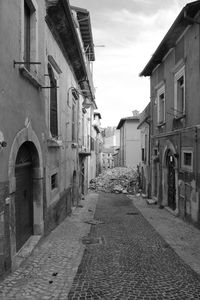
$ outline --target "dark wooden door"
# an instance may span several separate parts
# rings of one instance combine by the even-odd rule
[[[85,190],[85,184],[84,186],[85,180],[85,169],[84,162],[82,162],[81,169],[81,192],[84,196]]]
[[[169,152],[167,157],[168,175],[168,205],[171,209],[175,210],[176,208],[176,201],[175,197],[176,193],[175,182],[175,163],[173,155]]]
[[[75,206],[76,205],[76,201],[77,195],[76,196],[77,191],[76,178],[76,172],[73,173],[73,177],[72,192],[72,206]]]
[[[156,161],[154,164],[154,197],[156,197],[157,199],[158,193],[158,164]]]
[[[32,190],[32,164],[30,160],[30,156],[26,156],[26,160],[24,163],[24,158],[19,156],[23,155],[23,151],[20,151],[18,156],[17,163],[15,169],[16,184],[15,203],[15,208],[16,230],[16,250],[19,251],[24,244],[33,233],[33,211]]]

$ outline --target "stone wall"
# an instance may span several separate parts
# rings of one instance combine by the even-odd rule
[[[72,202],[71,196],[72,198],[71,191],[71,187],[70,187],[62,193],[58,201],[55,202],[49,207],[47,212],[45,216],[45,233],[46,235],[51,231],[59,224],[64,220],[67,215],[71,214],[71,200]]]
[[[11,267],[10,248],[9,225],[9,207],[5,204],[5,200],[8,195],[8,182],[0,182],[0,277],[9,271]]]

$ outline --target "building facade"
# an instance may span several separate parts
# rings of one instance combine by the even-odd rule
[[[0,14],[0,33],[1,39],[5,41],[0,48],[1,55],[0,60],[1,71],[0,80],[1,89],[0,114],[0,265],[0,276],[17,267],[18,261],[18,255],[27,242],[38,241],[43,234],[47,233],[60,223],[78,202],[80,198],[82,182],[81,172],[83,163],[87,167],[87,158],[90,153],[90,148],[86,149],[82,147],[85,141],[81,134],[83,130],[88,108],[94,104],[94,93],[90,65],[94,59],[94,52],[90,20],[88,11],[76,8],[71,9],[68,1],[53,1],[19,0],[2,3]],[[86,27],[82,28],[79,22],[82,17],[85,17]],[[87,170],[84,170],[84,183],[87,175]],[[84,51],[86,45],[89,52]]]
[[[140,187],[142,190],[143,196],[149,198],[151,194],[151,182],[150,161],[150,130],[151,120],[150,107],[150,103],[149,103],[140,115],[140,122],[138,126],[138,129],[140,129],[141,141],[141,153],[140,160],[141,158],[140,167],[140,176],[141,178]]]
[[[138,129],[137,128],[139,124],[139,115],[135,116],[124,118],[121,119],[117,127],[118,130],[120,130],[120,140],[119,161],[119,166],[124,167],[135,167],[139,164],[140,160],[140,130]]]
[[[180,216],[185,219],[189,220],[199,226],[200,221],[199,208],[199,191],[200,187],[199,176],[199,160],[200,146],[199,142],[200,126],[200,107],[199,103],[200,87],[200,74],[199,70],[200,58],[199,19],[200,5],[199,0],[188,4],[184,7],[163,39],[150,60],[141,73],[142,76],[150,76],[151,80],[151,155],[152,181],[152,196],[157,200],[160,205],[168,207],[173,213]]]
[[[117,150],[119,148],[120,138],[120,131],[115,128],[117,127],[107,127],[103,129],[102,130],[103,143],[102,152],[102,160],[101,158],[102,169],[112,168],[116,166],[117,166],[116,160],[113,158],[117,158],[113,156],[116,152],[116,148]]]

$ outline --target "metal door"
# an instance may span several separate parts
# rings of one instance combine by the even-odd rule
[[[175,165],[174,156],[173,156],[170,151],[167,156],[168,175],[168,205],[171,209],[175,210],[176,208],[176,203],[175,196],[176,192],[175,183]]]
[[[15,172],[16,182],[15,205],[15,209],[16,231],[16,250],[19,251],[24,244],[33,233],[33,212],[32,189],[32,166],[31,157],[27,147],[24,145],[19,150],[16,162]]]

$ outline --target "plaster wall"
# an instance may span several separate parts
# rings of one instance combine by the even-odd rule
[[[126,159],[126,164],[124,164],[128,167],[135,167],[139,164],[141,156],[141,148],[140,143],[141,145],[140,138],[140,130],[137,129],[137,128],[139,121],[140,120],[136,121],[135,120],[133,121],[126,121],[125,125],[126,131],[126,138],[125,142],[126,146],[125,145]]]
[[[61,141],[61,146],[53,148],[48,147],[47,163],[46,168],[47,202],[47,206],[58,200],[63,192],[71,187],[72,183],[72,178],[74,170],[78,170],[78,144],[80,137],[80,132],[81,128],[79,128],[80,122],[80,106],[79,101],[82,102],[82,97],[75,101],[77,132],[77,145],[73,148],[72,135],[72,98],[71,87],[77,87],[77,84],[69,64],[66,60],[62,52],[48,27],[46,26],[46,72],[47,74],[48,55],[52,56],[60,70],[58,74],[55,69],[55,75],[57,79],[57,84],[59,87],[57,92],[58,108],[58,140]],[[49,95],[50,91],[47,89],[45,94],[46,114],[46,123],[48,130],[49,139],[51,139],[51,134],[49,128]],[[54,173],[58,173],[58,182],[59,182],[57,190],[52,191],[50,186],[51,176]],[[46,81],[46,86],[49,86],[49,80],[47,76]]]
[[[0,149],[0,247],[0,276],[11,268],[16,253],[15,238],[15,191],[16,187],[15,182],[15,162],[18,149],[25,141],[31,141],[37,148],[40,159],[40,164],[37,168],[37,181],[34,177],[33,184],[38,191],[37,195],[33,192],[34,210],[34,233],[42,234],[43,230],[43,163],[45,163],[44,150],[44,144],[46,127],[44,122],[45,108],[43,99],[44,93],[35,83],[44,84],[44,52],[43,43],[45,36],[44,28],[45,6],[45,1],[33,1],[37,6],[35,51],[37,61],[42,63],[36,67],[31,68],[35,80],[31,81],[23,75],[20,70],[24,65],[14,64],[14,60],[21,63],[23,57],[22,48],[23,41],[22,32],[23,25],[22,14],[23,0],[18,1],[0,1],[0,36],[2,43],[0,49],[0,64],[1,68],[0,77],[0,130],[1,142],[3,139],[7,143],[6,147]],[[36,29],[40,27],[40,32]]]
[[[21,129],[25,127],[27,120],[31,121],[32,126],[37,135],[40,142],[42,145],[45,132],[45,124],[43,119],[45,108],[43,98],[43,91],[33,86],[34,85],[19,73],[19,65],[13,66],[13,60],[21,61],[21,1],[1,1],[0,6],[0,36],[2,43],[0,51],[0,64],[1,68],[0,77],[0,100],[0,111],[4,113],[0,113],[0,130],[3,134],[4,138],[7,143],[7,147],[0,152],[0,163],[1,167],[0,178],[0,183],[8,179],[8,158],[10,153],[10,149],[15,136]],[[38,33],[39,37],[38,50],[38,61],[43,62],[44,60],[44,53],[42,43],[44,39],[44,20],[45,10],[44,1],[38,1],[38,24],[42,28]],[[44,79],[44,64],[42,63],[38,68],[36,77],[42,84]]]

